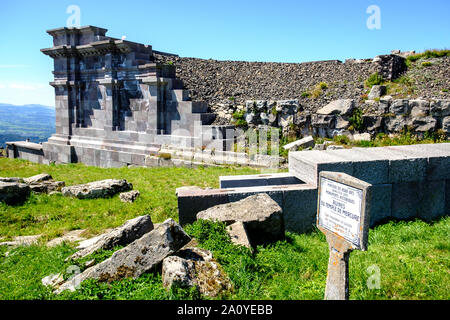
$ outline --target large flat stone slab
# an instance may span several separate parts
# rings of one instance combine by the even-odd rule
[[[289,157],[289,171],[301,180],[317,186],[319,171],[326,171],[343,172],[372,184],[397,183],[446,179],[450,174],[450,143],[428,144],[404,146],[369,148],[356,148],[341,150],[335,150],[300,152],[290,152]]]
[[[26,184],[14,182],[0,182],[0,202],[3,202],[9,205],[21,204],[27,200],[31,192],[30,187]]]
[[[258,186],[279,185],[302,184],[303,182],[293,175],[289,173],[272,173],[268,174],[245,175],[227,176],[219,176],[220,189],[231,188],[254,187]]]
[[[107,180],[96,181],[85,184],[70,186],[62,188],[62,192],[64,196],[75,197],[79,199],[89,199],[111,197],[118,193],[128,191],[132,189],[132,184],[127,182],[125,179],[105,179]]]
[[[74,260],[79,259],[98,251],[111,249],[115,246],[126,245],[138,239],[145,234],[153,230],[153,224],[150,215],[143,215],[127,221],[122,225],[103,235],[96,241],[89,246],[73,254],[70,258]]]
[[[62,285],[54,292],[58,294],[66,290],[74,291],[85,279],[97,279],[102,282],[110,282],[126,278],[136,278],[160,264],[166,257],[176,252],[189,242],[191,239],[177,223],[172,219],[168,219],[151,231],[147,233],[124,248],[115,252],[110,258],[102,262],[87,269]]]
[[[243,223],[248,234],[250,241],[253,246],[278,240],[283,239],[285,231],[283,215],[281,207],[268,195],[264,193],[260,193],[235,202],[218,205],[197,213],[197,219],[201,219],[224,222],[229,225],[239,221]]]

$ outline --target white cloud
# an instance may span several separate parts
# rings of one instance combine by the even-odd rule
[[[43,89],[45,86],[43,84],[37,83],[11,83],[10,82],[9,87],[13,89],[30,90],[34,90]]]
[[[33,104],[39,104],[51,106],[54,106],[55,97],[54,92],[54,88],[47,83],[31,82],[26,82],[13,81],[9,82],[4,82],[0,83],[0,103],[7,103],[16,105]]]

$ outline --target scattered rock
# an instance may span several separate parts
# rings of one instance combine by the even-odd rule
[[[53,179],[52,176],[46,173],[42,173],[28,178],[23,179],[25,183],[29,184],[40,183],[38,182],[48,181]]]
[[[326,144],[322,143],[324,144],[316,144],[313,149],[313,150],[317,150],[322,151],[326,149]]]
[[[125,179],[118,180],[114,179],[107,179],[105,180],[97,181],[85,184],[80,185],[76,185],[62,188],[62,192],[64,196],[75,197],[79,199],[87,199],[102,198],[111,197],[118,193],[128,191],[132,189],[132,184],[127,182]]]
[[[355,141],[371,141],[371,135],[368,133],[363,133],[361,134],[354,134],[352,138]]]
[[[450,116],[446,116],[448,117],[443,118],[442,124],[443,130],[447,135],[448,137],[450,134]]]
[[[95,265],[96,261],[95,259],[90,259],[92,260],[86,261],[85,266],[87,268],[91,267],[91,266]]]
[[[327,150],[338,150],[345,149],[343,146],[339,145],[329,145],[328,147],[327,145]]]
[[[173,254],[191,240],[189,236],[184,231],[173,219],[168,219],[153,230],[147,233],[124,248],[117,251],[108,259],[87,269],[62,285],[54,292],[58,294],[66,290],[74,291],[85,279],[97,279],[101,282],[110,282],[126,278],[137,278],[142,274],[151,270],[162,262],[168,256]]]
[[[65,186],[65,182],[61,181],[42,181],[44,182],[32,183],[34,184],[29,184],[30,190],[36,193],[45,193],[50,194],[50,193],[54,194],[56,192],[61,192],[62,188]]]
[[[120,200],[123,202],[129,203],[133,203],[137,198],[140,194],[140,192],[136,190],[132,190],[132,191],[120,193],[119,196]]]
[[[49,286],[55,288],[56,288],[64,282],[64,279],[62,273],[57,273],[59,274],[54,274],[44,277],[41,281],[44,286]]]
[[[81,236],[86,230],[84,229],[80,229],[78,230],[74,230],[67,232],[64,236],[53,239],[47,243],[47,247],[52,247],[57,246],[65,242],[74,242],[81,241],[85,240],[85,238]]]
[[[87,247],[75,253],[68,258],[74,260],[82,258],[100,250],[110,249],[115,246],[126,245],[134,241],[150,231],[153,230],[153,224],[150,215],[144,215],[127,221],[121,226],[114,229],[108,233],[101,236],[97,240]]]
[[[188,287],[197,286],[200,293],[206,296],[212,297],[216,297],[222,292],[231,290],[232,286],[229,279],[218,262],[214,260],[211,252],[207,250],[194,247],[189,247],[178,251],[175,256],[171,256],[164,259],[162,267],[162,274],[163,284],[167,289],[173,286]]]
[[[177,256],[169,256],[163,260],[162,267],[162,276],[163,286],[169,290],[172,286],[183,288],[188,288],[194,286],[195,268],[194,262],[190,260],[187,260]]]
[[[293,151],[299,150],[297,149],[301,147],[303,148],[314,147],[315,144],[312,136],[308,136],[306,137],[301,139],[285,145],[282,147],[286,150]]]
[[[335,100],[331,102],[322,108],[317,111],[317,114],[326,115],[338,114],[339,115],[350,115],[353,110],[355,106],[354,100],[350,99],[338,99],[340,100]]]
[[[31,192],[30,187],[26,184],[15,182],[0,182],[0,202],[3,202],[9,205],[21,204],[27,200]]]
[[[281,207],[265,193],[262,193],[251,196],[239,201],[235,202],[218,205],[197,213],[197,219],[201,219],[224,222],[229,225],[239,221],[243,222],[249,236],[250,242],[253,246],[279,240],[284,238],[285,231],[284,226],[284,221]]]
[[[18,177],[0,177],[0,182],[8,182],[23,183],[23,179]]]
[[[29,236],[17,236],[13,238],[13,241],[8,241],[0,243],[0,247],[1,245],[8,246],[27,246],[34,245],[38,243],[38,239],[42,236],[40,235],[31,235]]]
[[[369,92],[368,99],[374,100],[373,99],[379,98],[386,94],[386,86],[382,85],[376,85],[372,86],[370,93]]]

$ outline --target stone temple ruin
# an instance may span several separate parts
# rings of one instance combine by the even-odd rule
[[[53,47],[40,50],[54,60],[54,81],[50,83],[55,89],[56,133],[43,145],[26,142],[7,143],[8,157],[18,157],[41,163],[66,163],[81,162],[89,165],[107,167],[119,167],[129,165],[145,165],[160,153],[161,146],[168,145],[175,147],[194,147],[223,150],[231,149],[233,139],[227,139],[226,134],[234,127],[210,125],[216,116],[208,111],[208,105],[201,101],[190,101],[187,90],[184,90],[182,81],[176,78],[174,65],[155,63],[151,46],[113,38],[106,36],[107,29],[90,26],[78,28],[61,28],[46,31],[53,37]]]
[[[106,29],[88,26],[80,28],[64,28],[49,30],[54,46],[41,51],[54,59],[54,81],[50,83],[55,89],[56,133],[43,145],[27,142],[7,142],[8,158],[21,158],[40,163],[66,163],[81,162],[89,165],[105,167],[120,167],[129,165],[152,166],[166,165],[171,156],[181,149],[178,160],[181,165],[194,164],[205,159],[213,162],[216,155],[224,156],[219,163],[256,165],[278,163],[279,157],[256,154],[252,159],[247,153],[234,152],[234,145],[240,136],[233,125],[212,125],[216,115],[208,112],[208,104],[200,101],[191,101],[187,90],[183,88],[183,81],[177,78],[174,64],[160,62],[155,56],[171,56],[166,53],[153,51],[151,46],[107,37]],[[390,218],[402,219],[419,218],[430,220],[450,213],[450,143],[441,144],[388,147],[363,149],[289,152],[289,172],[248,176],[220,177],[220,189],[181,188],[177,191],[180,225],[191,223],[197,219],[197,213],[216,205],[238,201],[255,194],[266,193],[282,208],[286,229],[295,232],[307,232],[314,226],[317,209],[318,176],[321,171],[343,172],[374,185],[371,226]],[[384,113],[375,116],[389,123],[403,121],[409,113],[425,115],[418,124],[428,130],[438,124],[448,132],[450,101],[422,102],[395,101],[387,103],[380,101]],[[311,117],[311,126],[320,131],[335,130],[339,127],[330,123],[348,122],[342,116],[349,116],[351,107],[342,110],[342,102],[353,108],[352,100],[341,100],[339,107],[323,114],[319,112]],[[294,118],[292,114],[284,114],[281,107],[281,120]],[[315,117],[320,120],[313,126]],[[255,101],[251,107],[259,107]],[[389,110],[391,117],[384,116]],[[333,102],[324,108],[334,106]]]

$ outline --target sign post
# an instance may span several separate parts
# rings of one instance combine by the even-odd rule
[[[369,226],[370,210],[370,204],[372,185],[349,175],[344,173],[321,171],[319,178],[317,226],[326,236],[330,251],[325,296],[325,300],[347,300],[349,296],[348,281],[348,263],[351,250],[367,250],[367,243]]]

